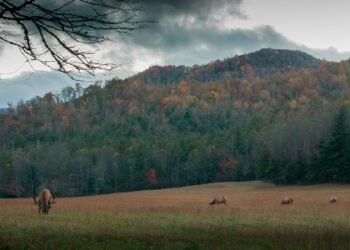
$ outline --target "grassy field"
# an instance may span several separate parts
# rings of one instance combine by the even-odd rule
[[[48,216],[39,214],[31,199],[0,199],[0,249],[336,249],[350,249],[350,186],[342,185],[294,186],[281,187],[259,182],[247,182],[245,183],[221,183],[162,190],[133,192],[96,196],[72,198],[59,198]],[[214,197],[219,197],[225,195],[229,200],[227,205],[209,206],[209,201]],[[294,204],[282,206],[279,201],[285,196],[294,197]],[[338,198],[337,204],[328,204],[328,197],[335,194]]]

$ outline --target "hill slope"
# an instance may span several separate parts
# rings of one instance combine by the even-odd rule
[[[183,186],[220,181],[242,181],[260,179],[271,181],[277,184],[290,184],[324,182],[350,183],[349,147],[350,143],[347,114],[350,104],[350,62],[335,63],[321,62],[318,66],[260,77],[230,78],[204,84],[193,81],[184,81],[177,85],[160,85],[148,84],[138,80],[110,80],[105,86],[93,85],[86,89],[81,97],[73,99],[81,93],[80,89],[67,89],[58,95],[50,93],[19,104],[0,117],[0,195],[31,195],[33,185],[54,185],[58,193],[66,195],[82,195],[134,190]]]
[[[321,61],[303,52],[299,51],[268,49],[262,49],[253,53],[252,53],[222,60],[217,60],[206,65],[189,67],[183,66],[154,66],[130,78],[134,80],[140,80],[147,83],[159,85],[177,84],[181,81],[193,81],[202,83],[232,78],[242,78],[254,76],[257,77],[264,77],[293,70],[311,68],[319,65]]]

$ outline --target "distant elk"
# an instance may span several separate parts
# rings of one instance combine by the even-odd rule
[[[227,197],[225,196],[224,196],[220,198],[214,198],[212,202],[209,203],[209,205],[224,204],[226,205],[227,201]]]
[[[281,202],[282,205],[291,204],[293,204],[293,199],[290,197],[284,197]]]
[[[331,196],[329,199],[329,203],[336,203],[337,201],[337,197],[335,196]]]
[[[37,205],[38,205],[38,211],[39,213],[48,214],[49,210],[49,208],[50,210],[55,202],[56,204],[55,197],[55,196],[53,192],[49,192],[51,191],[48,189],[43,189],[40,193],[38,197],[36,197],[34,189],[33,190],[33,194],[34,204]]]

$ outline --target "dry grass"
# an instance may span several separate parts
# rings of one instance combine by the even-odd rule
[[[66,248],[75,248],[89,235],[91,249],[100,245],[93,245],[103,236],[109,244],[103,246],[129,248],[140,247],[151,248],[166,247],[171,249],[188,248],[233,248],[227,246],[235,241],[237,249],[243,246],[247,249],[314,249],[347,249],[350,245],[346,239],[350,239],[350,185],[342,185],[292,186],[280,187],[260,182],[247,182],[243,183],[219,183],[171,189],[144,191],[75,198],[58,198],[56,203],[49,216],[38,215],[31,199],[0,199],[0,220],[4,223],[0,227],[0,235],[3,231],[3,238],[0,237],[0,247],[6,241],[10,241],[9,247],[18,247],[16,240],[25,239],[25,249],[32,244],[37,248],[50,248],[51,244],[43,246],[36,242],[28,243],[28,239],[37,234],[51,233],[58,238],[62,237],[60,232],[65,231],[75,235],[76,243],[67,243]],[[229,200],[228,205],[210,206],[208,204],[212,199],[225,195]],[[294,197],[294,204],[282,206],[279,201],[285,196]],[[328,204],[328,198],[333,195],[338,197],[338,204]],[[289,243],[288,238],[295,243],[295,248]],[[160,236],[166,241],[159,241]],[[57,246],[56,240],[52,246]],[[83,235],[76,235],[77,231]]]
[[[345,214],[350,215],[350,185],[342,185],[292,186],[282,187],[260,182],[245,182],[243,183],[220,183],[170,189],[130,192],[95,196],[68,198],[58,198],[57,203],[51,211],[52,213],[73,212],[102,212],[106,213],[135,212],[173,212],[196,213],[207,213],[218,212],[223,213],[250,212],[258,212],[262,213],[281,212],[296,213],[300,212],[309,213],[324,213]],[[37,210],[33,205],[33,199],[0,199],[0,213],[33,213]],[[220,197],[224,195],[229,199],[227,206],[208,206],[208,203],[215,197]],[[290,196],[294,198],[294,204],[287,206],[281,206],[280,201],[285,196]],[[338,198],[337,204],[328,204],[328,198],[335,194]]]

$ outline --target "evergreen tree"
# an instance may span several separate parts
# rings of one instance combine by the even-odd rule
[[[311,171],[309,174],[310,179],[321,182],[337,182],[341,181],[343,182],[349,179],[349,166],[348,139],[348,133],[346,128],[347,112],[346,108],[343,105],[339,110],[337,114],[334,119],[330,137],[328,140],[321,141],[317,146],[317,154],[312,163]]]
[[[328,143],[326,150],[327,164],[327,170],[326,172],[327,176],[327,180],[334,181],[339,181],[344,178],[341,176],[346,168],[346,151],[348,138],[348,134],[346,129],[347,110],[343,105],[339,110],[335,118],[332,129],[331,136]]]
[[[270,155],[265,146],[261,151],[258,157],[256,171],[257,178],[260,179],[264,180],[268,179],[267,172],[267,171],[269,167],[270,159]]]

